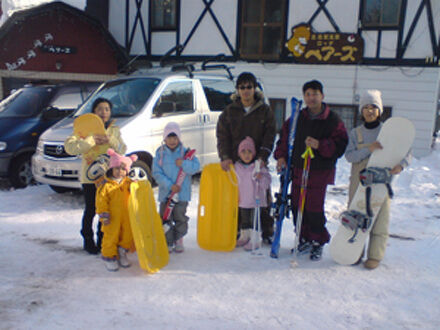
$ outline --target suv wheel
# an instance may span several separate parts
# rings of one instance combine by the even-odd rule
[[[31,154],[26,154],[18,157],[12,164],[10,172],[9,179],[11,183],[14,188],[24,188],[29,185],[33,182],[33,178],[31,168]]]

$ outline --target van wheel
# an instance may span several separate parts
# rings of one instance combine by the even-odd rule
[[[20,156],[15,160],[13,162],[10,171],[9,179],[11,183],[14,188],[24,188],[29,185],[33,183],[33,177],[31,169],[31,154],[27,154]]]

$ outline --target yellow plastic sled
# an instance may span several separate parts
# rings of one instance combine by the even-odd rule
[[[139,261],[140,267],[150,273],[155,273],[161,268],[167,265],[169,260],[169,255],[166,241],[162,225],[162,221],[157,211],[153,193],[150,183],[147,181],[140,181],[138,182],[133,182],[130,186],[129,211],[129,215],[131,227]]]
[[[203,249],[214,251],[231,251],[235,248],[237,232],[238,210],[238,184],[232,165],[230,171],[226,172],[222,170],[219,163],[207,164],[202,171],[200,184],[198,214],[197,235],[198,245]]]

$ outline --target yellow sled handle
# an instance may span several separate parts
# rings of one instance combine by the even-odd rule
[[[233,164],[230,165],[230,170],[226,172],[229,180],[233,186],[238,186],[238,182],[236,173]],[[234,175],[235,177],[235,181],[231,174],[231,171]]]

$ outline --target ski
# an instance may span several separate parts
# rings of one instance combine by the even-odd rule
[[[162,219],[164,223],[169,220],[169,218],[172,212],[174,207],[178,201],[177,200],[177,195],[176,193],[171,191],[169,195],[168,194],[167,202],[163,215]],[[186,176],[186,174],[181,167],[179,170],[175,184],[179,186],[180,187],[184,180]],[[183,160],[191,160],[194,158],[196,150],[194,149],[189,149],[185,154],[183,158]]]
[[[271,206],[276,223],[276,227],[270,253],[271,258],[278,258],[283,219],[289,216],[289,211],[291,210],[290,201],[289,203],[290,197],[288,193],[288,190],[291,178],[291,166],[296,126],[299,115],[301,109],[302,101],[298,101],[295,97],[291,97],[291,105],[292,113],[290,119],[289,125],[288,148],[287,166],[282,171],[280,175],[280,191],[275,194],[275,201]]]

